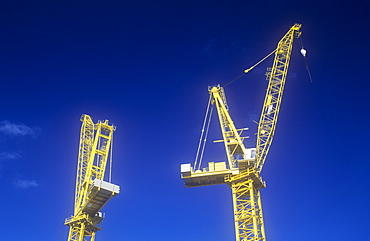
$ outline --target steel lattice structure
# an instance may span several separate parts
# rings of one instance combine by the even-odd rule
[[[273,138],[280,108],[283,93],[290,60],[294,37],[300,37],[301,32],[299,32],[302,24],[295,24],[285,35],[279,42],[275,54],[273,65],[267,72],[267,78],[269,82],[258,127],[258,133],[256,155],[256,169],[261,172]]]
[[[208,163],[208,168],[199,169],[195,169],[189,164],[185,164],[181,165],[181,173],[186,187],[192,187],[227,183],[232,189],[236,241],[244,241],[248,240],[259,241],[265,241],[266,238],[262,210],[262,206],[260,194],[260,189],[265,187],[265,183],[261,178],[260,174],[273,139],[283,94],[292,48],[294,38],[300,36],[301,24],[294,24],[279,42],[275,51],[275,56],[273,66],[268,69],[267,77],[269,81],[266,93],[258,128],[256,148],[246,148],[243,142],[244,138],[240,136],[243,129],[237,129],[229,113],[223,88],[219,86],[214,87],[209,90],[212,99],[212,103],[216,106],[223,138],[227,159],[227,163],[223,162],[216,163],[212,162]],[[251,68],[244,72],[249,72]]]
[[[97,230],[98,231],[102,229],[98,226],[104,217],[100,211],[105,204],[109,201],[109,199],[119,193],[119,186],[113,184],[108,182],[104,181],[104,177],[107,164],[108,156],[111,150],[111,145],[115,128],[113,125],[109,125],[107,120],[94,124],[90,116],[86,115],[82,115],[81,119],[82,123],[80,135],[80,142],[78,160],[76,180],[74,211],[74,215],[65,220],[65,225],[70,226],[68,241],[94,241]]]

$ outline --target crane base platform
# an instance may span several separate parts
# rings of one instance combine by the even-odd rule
[[[96,179],[95,179],[92,184],[90,188],[89,198],[87,202],[85,204],[82,209],[82,212],[89,214],[93,216],[101,210],[104,205],[108,202],[111,197],[115,196],[120,193],[120,188],[119,186],[102,180]]]

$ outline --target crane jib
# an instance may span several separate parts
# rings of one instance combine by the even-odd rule
[[[268,77],[269,82],[258,127],[256,151],[256,169],[261,173],[267,155],[272,142],[282,99],[290,58],[294,38],[299,37],[301,33],[299,31],[301,27],[301,24],[295,24],[285,35],[279,42],[275,54],[273,65],[269,70]]]

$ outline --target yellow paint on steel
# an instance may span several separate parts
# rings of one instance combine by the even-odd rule
[[[268,76],[269,81],[262,110],[258,127],[256,153],[256,169],[261,172],[273,139],[283,94],[287,74],[288,70],[293,43],[294,38],[300,36],[301,32],[299,32],[302,24],[296,24],[290,28],[290,29],[279,42],[275,52],[275,56],[273,64],[267,76]]]
[[[274,62],[267,75],[269,80],[258,128],[256,151],[256,156],[254,160],[246,159],[247,149],[244,145],[243,140],[235,126],[230,114],[227,106],[225,93],[222,87],[218,86],[211,88],[210,92],[213,102],[216,106],[223,138],[225,149],[227,156],[229,167],[221,173],[210,170],[196,173],[192,171],[185,171],[182,176],[186,186],[191,187],[226,183],[232,188],[236,241],[244,241],[248,240],[259,241],[265,241],[266,239],[262,210],[262,204],[260,194],[260,189],[265,187],[265,183],[261,178],[260,174],[273,139],[281,103],[285,83],[287,74],[294,37],[300,37],[300,32],[301,24],[294,24],[279,42],[277,48],[270,54],[275,53]],[[216,180],[219,176],[224,177],[224,181],[208,181],[211,180]],[[246,73],[268,57],[265,58],[244,72]]]
[[[94,124],[91,117],[87,115],[82,115],[81,119],[82,123],[80,135],[80,140],[77,169],[74,210],[74,215],[65,220],[65,225],[70,227],[68,238],[68,241],[83,241],[87,239],[90,241],[94,241],[96,232],[102,229],[97,225],[102,221],[103,217],[98,213],[89,214],[84,212],[83,209],[90,200],[90,191],[92,184],[95,179],[104,180],[106,166],[111,143],[115,129],[114,125],[109,125],[107,120]]]
[[[246,153],[246,149],[243,142],[243,139],[235,126],[233,121],[229,113],[226,102],[226,97],[223,88],[219,86],[216,86],[210,89],[210,94],[212,95],[213,105],[215,103],[218,114],[224,144],[227,156],[228,161],[229,169],[236,168],[237,166],[237,161],[234,155],[240,155],[244,156]]]

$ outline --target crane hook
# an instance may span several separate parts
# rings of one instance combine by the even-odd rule
[[[304,58],[305,56],[306,58],[306,53],[307,51],[302,47],[301,51],[300,51]]]
[[[313,82],[312,79],[309,67],[308,68],[308,63],[306,58],[306,54],[307,52],[302,46],[300,53],[301,51],[301,53],[304,58],[306,66],[306,69],[308,73],[310,80],[311,84]]]

